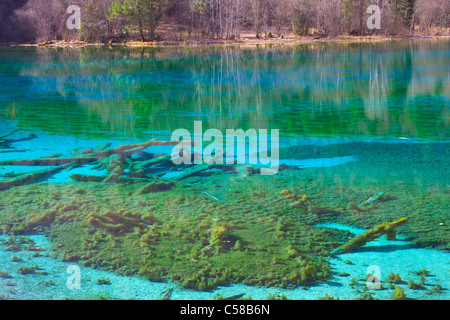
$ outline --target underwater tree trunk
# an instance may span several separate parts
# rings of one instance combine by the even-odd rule
[[[332,255],[351,252],[363,246],[368,242],[372,241],[384,235],[386,235],[387,240],[394,240],[396,231],[394,230],[404,224],[409,220],[406,218],[402,218],[394,222],[388,223],[387,222],[376,226],[361,234],[352,239],[338,247],[331,252]]]

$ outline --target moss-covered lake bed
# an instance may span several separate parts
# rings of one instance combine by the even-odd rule
[[[275,176],[245,175],[218,173],[208,176],[193,176],[161,190],[141,192],[148,184],[106,184],[101,182],[51,183],[47,182],[17,187],[2,192],[1,206],[2,248],[16,270],[2,271],[23,278],[35,277],[39,287],[44,285],[46,290],[61,289],[53,297],[78,298],[144,298],[157,299],[167,286],[175,286],[172,298],[210,299],[240,293],[234,290],[244,290],[250,298],[331,298],[352,299],[378,297],[390,300],[394,284],[385,282],[389,272],[401,273],[403,287],[407,296],[422,299],[441,299],[448,295],[442,272],[448,272],[448,206],[450,198],[446,184],[433,183],[427,187],[406,183],[400,179],[381,180],[366,178],[357,181],[348,174],[346,166],[331,168],[307,168],[300,170],[286,170]],[[398,229],[398,246],[382,245],[376,250],[363,248],[355,252],[332,256],[331,251],[354,236],[355,232],[326,225],[334,223],[367,229],[384,222],[394,221],[405,217],[409,221]],[[33,267],[49,261],[66,265],[77,265],[91,272],[107,272],[102,277],[118,277],[101,287],[93,278],[87,284],[92,290],[74,293],[66,288],[64,267],[59,268],[59,281],[51,281],[53,275],[37,268],[24,275],[17,271],[20,266]],[[384,290],[368,291],[365,282],[369,265],[380,265]],[[426,285],[418,289],[408,288],[408,279],[420,283],[417,274],[420,269],[429,270]],[[134,285],[141,294],[119,295],[122,280],[125,287],[130,278],[141,283]],[[32,239],[37,235],[45,235],[48,244],[43,252],[46,262],[38,263],[40,248]],[[15,292],[14,286],[4,286],[11,290],[2,293],[4,297],[20,299],[24,297]],[[405,269],[411,259],[424,262],[423,268],[416,263]],[[443,260],[429,260],[434,253],[439,253]],[[16,279],[5,276],[2,282],[14,283]],[[14,261],[13,256],[28,256],[21,262]],[[380,193],[384,193],[370,204],[366,201]],[[393,263],[390,255],[403,253]],[[145,295],[151,286],[158,288]],[[45,281],[37,277],[51,277]]]

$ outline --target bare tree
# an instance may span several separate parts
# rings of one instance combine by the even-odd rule
[[[29,32],[27,33],[20,33],[21,30],[17,30],[16,26],[18,21],[15,18],[14,12],[22,7],[26,4],[27,0],[2,0],[0,3],[0,41],[9,41],[15,38],[19,38],[27,40],[32,40],[34,34],[30,34],[32,30],[28,25],[28,21],[23,21],[25,27],[26,25]]]
[[[67,8],[63,0],[29,0],[25,6],[15,12],[15,18],[19,27],[22,23],[27,22],[27,27],[33,29],[36,41],[43,41],[57,39],[59,40],[66,39],[71,35],[76,35],[76,33],[71,32],[66,28],[67,12],[66,13]]]
[[[273,0],[272,9],[272,13],[273,25],[275,29],[276,35],[280,36],[284,35],[291,26],[291,22],[293,18],[293,4],[292,0]]]
[[[115,23],[108,19],[108,10],[113,0],[101,0],[103,1],[88,0],[85,5],[83,13],[82,26],[80,33],[83,40],[92,41],[100,40],[105,41],[112,37],[112,31]]]
[[[313,10],[315,10],[315,27],[318,33],[325,36],[333,36],[339,34],[341,30],[342,12],[342,0],[316,0],[313,6]]]
[[[366,13],[367,9],[371,4],[371,0],[343,0],[343,23],[345,31],[352,35],[361,35],[366,34],[367,30],[366,23]]]
[[[436,0],[432,1],[426,0],[416,0],[415,14],[416,18],[421,29],[426,32],[430,32],[432,28],[450,28],[450,2],[446,0]]]
[[[177,39],[194,36],[221,39],[238,39],[244,30],[251,30],[257,38],[269,37],[273,34],[280,36],[292,30],[297,35],[333,36],[343,34],[363,35],[371,33],[366,27],[368,5],[375,4],[381,8],[382,26],[381,32],[386,34],[405,33],[415,30],[422,32],[441,32],[450,26],[450,1],[446,0],[69,0],[0,0],[0,39],[16,39],[16,41],[43,41],[56,39],[67,40],[81,38],[88,41],[103,41],[119,35],[123,37],[139,36],[143,39],[154,39],[157,26],[162,22],[166,22],[165,34],[170,34]],[[80,6],[82,15],[81,30],[70,30],[66,26],[68,4]]]

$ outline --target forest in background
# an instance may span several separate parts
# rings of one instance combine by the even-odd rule
[[[91,42],[119,40],[159,41],[157,40],[186,41],[198,39],[239,39],[244,35],[250,34],[255,38],[283,38],[287,35],[330,37],[342,35],[360,36],[371,35],[448,34],[450,26],[450,1],[446,0],[0,0],[0,41],[19,43],[55,40],[81,40]],[[368,30],[366,22],[370,15],[366,9],[373,4],[378,5],[381,10],[381,29]],[[81,7],[81,29],[71,30],[67,26],[68,13],[67,9],[71,4]]]

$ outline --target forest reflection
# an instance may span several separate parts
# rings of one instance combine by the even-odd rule
[[[117,138],[126,137],[146,138],[153,133],[169,134],[179,127],[190,128],[195,120],[202,120],[205,129],[250,128],[280,129],[280,136],[349,137],[400,137],[443,140],[449,137],[449,40],[404,40],[372,43],[324,43],[254,47],[235,46],[213,47],[133,48],[86,48],[80,49],[0,48],[0,116],[18,121],[20,126],[58,134],[91,137],[110,135]]]

